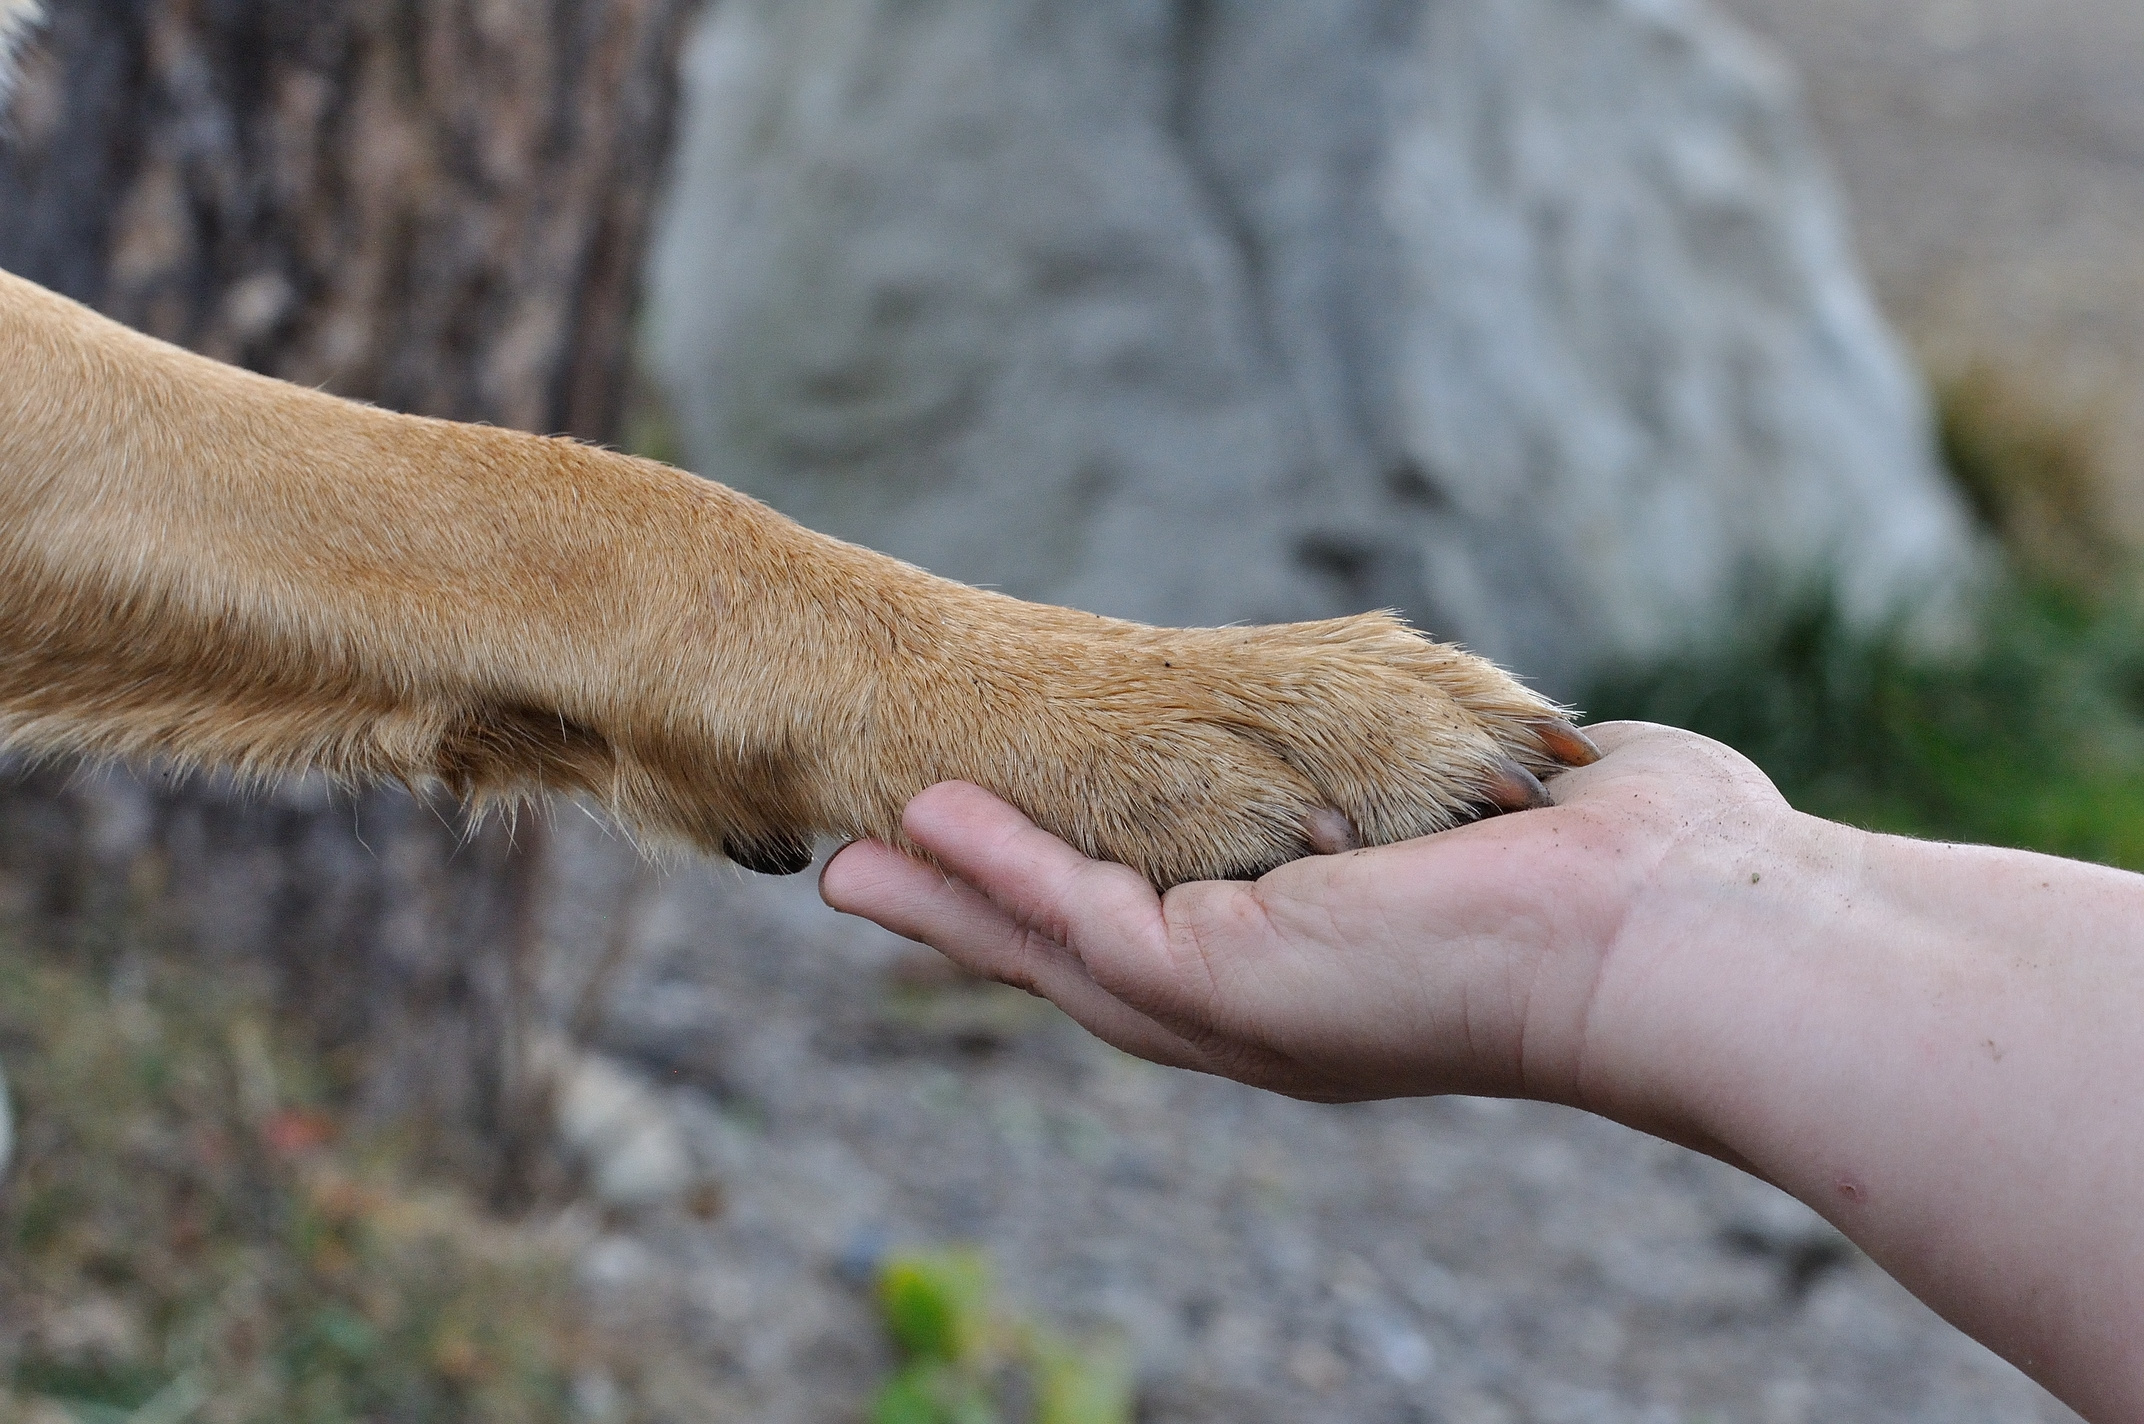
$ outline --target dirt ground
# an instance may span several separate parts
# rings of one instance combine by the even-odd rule
[[[2133,543],[2144,543],[2144,4],[2121,0],[1723,0],[1724,7],[1783,51],[1799,69],[1814,118],[1851,204],[1861,247],[1883,301],[1939,378],[1985,364],[2060,416],[2098,424],[2107,451],[2111,514]]]

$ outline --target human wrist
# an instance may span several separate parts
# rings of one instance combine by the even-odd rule
[[[1835,956],[1848,950],[1841,911],[1874,914],[1866,879],[1879,836],[1795,811],[1783,803],[1737,803],[1706,817],[1641,828],[1617,852],[1624,876],[1621,919],[1604,947],[1587,1018],[1587,1051],[1573,1099],[1584,1108],[1769,1176],[1762,1166],[1774,1148],[1751,1098],[1799,1071],[1805,1015],[1836,1010]]]

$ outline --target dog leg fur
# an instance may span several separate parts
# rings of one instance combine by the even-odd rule
[[[552,789],[593,793],[629,825],[723,853],[756,870],[802,869],[815,834],[898,838],[901,807],[928,784],[959,777],[990,787],[1086,852],[1128,862],[1156,883],[1256,872],[1310,851],[1405,838],[1539,798],[1537,777],[1591,753],[1553,706],[1478,658],[1422,638],[1385,614],[1272,628],[1162,630],[991,595],[803,529],[749,498],[667,467],[558,439],[392,414],[227,367],[133,332],[32,284],[0,273],[0,345],[11,369],[0,389],[0,740],[32,752],[161,757],[267,779],[316,770],[344,781],[440,782],[477,801]]]

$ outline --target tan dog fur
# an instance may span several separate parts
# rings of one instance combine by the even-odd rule
[[[1275,628],[1166,631],[1023,602],[969,588],[803,529],[744,496],[661,465],[561,440],[397,415],[236,370],[137,334],[19,278],[0,276],[0,742],[39,753],[161,757],[266,779],[315,770],[347,782],[437,780],[476,800],[552,789],[592,793],[626,822],[774,871],[802,868],[814,834],[898,838],[903,804],[934,781],[964,777],[1000,793],[1085,852],[1128,862],[1156,883],[1261,870],[1314,850],[1407,838],[1540,797],[1533,776],[1591,753],[1554,707],[1478,658],[1425,640],[1384,614]],[[0,0],[0,79],[28,6]]]

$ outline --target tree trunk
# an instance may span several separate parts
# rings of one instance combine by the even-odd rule
[[[27,60],[0,139],[0,265],[158,336],[252,369],[407,411],[607,441],[621,428],[641,254],[672,130],[677,53],[691,0],[439,0],[60,0]],[[305,785],[242,800],[214,781],[175,785],[152,774],[18,769],[0,807],[0,857],[21,911],[41,930],[97,939],[154,926],[210,954],[260,956],[290,1002],[351,1064],[359,1100],[373,1113],[421,1113],[468,1166],[513,1179],[526,1156],[529,1110],[516,1067],[540,872],[541,818],[471,827],[450,807],[383,790],[348,800]]]

